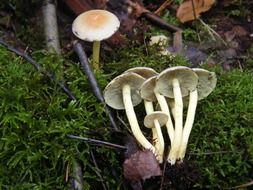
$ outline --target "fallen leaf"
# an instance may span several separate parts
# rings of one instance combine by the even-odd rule
[[[124,177],[128,180],[132,181],[133,182],[143,180],[145,180],[153,176],[160,176],[162,172],[156,159],[154,154],[150,151],[148,150],[144,150],[146,151],[138,151],[130,156],[130,158],[125,160],[124,164],[123,162]]]
[[[211,7],[215,2],[215,0],[188,0],[184,2],[179,6],[179,7],[177,11],[177,16],[182,23],[189,21],[191,21],[197,18],[200,16],[200,13],[205,12],[211,8]],[[193,1],[193,5],[192,3]],[[195,17],[196,15],[196,18]]]
[[[240,37],[248,35],[248,31],[244,30],[246,29],[241,26],[237,25],[235,25],[234,27],[233,25],[232,31],[236,36]]]

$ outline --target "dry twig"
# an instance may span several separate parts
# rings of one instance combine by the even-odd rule
[[[253,181],[240,185],[233,187],[227,189],[237,189],[246,188],[250,186],[253,186]]]
[[[78,56],[82,67],[82,71],[84,72],[87,77],[92,89],[94,94],[96,97],[100,102],[105,104],[104,98],[100,88],[95,77],[93,72],[88,61],[87,55],[86,54],[83,49],[82,45],[77,41],[76,40],[73,44],[74,46],[74,50]],[[115,121],[114,116],[112,113],[112,112],[109,107],[105,105],[105,110],[108,115],[110,121],[113,127],[117,132],[118,130],[118,128]]]
[[[83,137],[72,135],[67,135],[69,138],[76,139],[88,142],[93,143],[100,145],[105,145],[103,146],[114,148],[121,149],[125,150],[126,148],[126,146],[124,146],[108,142],[95,139]]]
[[[93,162],[93,164],[94,164],[96,168],[95,172],[100,179],[101,183],[103,187],[103,190],[107,190],[107,188],[102,177],[102,176],[99,171],[101,170],[99,169],[96,161],[95,156],[92,150],[90,150],[90,154],[92,158]]]
[[[172,0],[167,0],[153,13],[159,16],[161,15],[162,11],[166,9],[172,2]]]

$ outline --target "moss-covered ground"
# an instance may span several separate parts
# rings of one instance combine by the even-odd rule
[[[73,168],[76,163],[81,163],[85,190],[98,190],[102,189],[101,179],[108,189],[131,189],[124,182],[122,171],[123,151],[95,145],[85,142],[68,138],[69,134],[93,138],[123,145],[122,137],[127,131],[123,123],[117,120],[122,134],[112,133],[112,129],[104,110],[104,106],[97,101],[86,78],[82,72],[73,52],[69,51],[67,55],[61,56],[50,54],[43,50],[43,46],[41,32],[34,36],[36,28],[31,28],[27,19],[31,15],[27,13],[22,22],[14,24],[19,29],[16,37],[21,39],[35,49],[31,55],[44,69],[53,73],[58,81],[65,82],[76,97],[76,101],[70,100],[57,85],[21,58],[0,46],[0,190],[31,190],[70,189],[72,185]],[[202,64],[201,67],[217,73],[217,85],[214,91],[205,99],[198,103],[196,118],[189,142],[185,162],[196,175],[196,179],[191,171],[175,173],[175,181],[173,181],[173,168],[167,169],[164,189],[185,189],[190,186],[196,189],[224,189],[229,188],[252,181],[253,177],[253,71],[252,46],[245,51],[243,68],[236,66],[229,71],[224,71],[220,63],[214,64]],[[109,81],[129,68],[137,66],[148,66],[159,72],[168,67],[178,65],[190,65],[188,61],[181,56],[172,57],[157,55],[157,47],[148,47],[134,43],[125,48],[109,52],[102,50],[102,57],[103,71],[96,73],[96,77],[102,90]],[[26,6],[20,4],[15,1],[9,1],[0,7],[6,10],[6,5],[10,9],[16,12],[15,18],[22,18],[22,11]],[[183,36],[185,40],[197,40],[196,32],[187,26]],[[159,183],[147,180],[145,189],[158,189]],[[117,114],[122,120],[126,121],[124,111]],[[38,6],[38,1],[32,1],[31,6]],[[0,22],[1,29],[5,27],[5,22]],[[176,19],[165,15],[171,22]],[[95,157],[98,167],[96,167],[92,155]],[[143,105],[139,105],[137,109],[143,110]],[[139,116],[142,123],[143,116],[140,112]],[[6,34],[2,30],[0,34]]]
[[[68,189],[69,184],[64,181],[67,165],[72,165],[76,159],[82,162],[84,170],[85,189],[100,189],[99,183],[90,154],[90,150],[95,149],[96,154],[103,178],[110,189],[120,188],[122,171],[118,151],[113,150],[102,147],[92,148],[86,143],[80,141],[67,138],[66,134],[72,134],[92,137],[115,142],[107,128],[108,122],[103,110],[103,105],[99,104],[91,92],[90,88],[85,76],[81,72],[77,63],[52,55],[45,54],[41,52],[33,53],[40,63],[46,63],[45,68],[63,69],[65,80],[73,93],[77,96],[78,102],[68,100],[67,96],[52,82],[37,71],[25,61],[1,47],[0,51],[1,81],[0,95],[1,101],[0,107],[1,135],[0,146],[1,150],[0,185],[2,189]],[[218,81],[217,86],[213,93],[204,100],[200,101],[197,110],[196,120],[191,136],[186,159],[197,167],[201,175],[201,177],[194,186],[204,188],[226,188],[246,182],[252,178],[253,146],[252,138],[253,134],[253,74],[250,70],[241,71],[236,69],[230,72],[224,72],[218,67],[208,67],[209,70],[213,70],[217,73]],[[98,79],[102,89],[112,76],[107,74],[99,74]],[[152,58],[144,60],[140,57],[134,60],[139,64],[151,67],[154,63]],[[113,170],[119,174],[116,179],[113,174]],[[156,69],[160,72],[159,65]],[[119,144],[123,142],[116,140]],[[134,66],[130,65],[125,68]]]

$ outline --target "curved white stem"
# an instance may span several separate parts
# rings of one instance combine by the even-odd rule
[[[146,113],[148,115],[154,112],[153,103],[150,101],[144,100],[144,104]]]
[[[155,149],[153,145],[147,140],[141,131],[134,110],[131,98],[131,87],[128,85],[124,85],[122,89],[123,99],[124,104],[127,117],[133,134],[137,141],[146,149],[148,149],[155,153]]]
[[[167,131],[172,145],[174,138],[174,129],[172,121],[170,114],[169,108],[166,100],[164,96],[163,96],[158,92],[155,90],[154,91],[155,95],[162,111],[168,115],[168,122],[166,123]]]
[[[180,86],[178,79],[173,79],[172,82],[173,88],[173,92],[175,103],[175,130],[174,139],[172,144],[171,149],[168,156],[168,162],[172,164],[170,165],[174,165],[176,161],[178,154],[179,149],[181,141],[181,137],[183,128],[183,103],[181,91]]]
[[[171,110],[172,115],[175,120],[175,102],[176,101],[172,100],[167,101],[169,102],[169,107]]]
[[[163,158],[164,148],[165,147],[164,143],[164,139],[162,133],[161,127],[158,120],[156,118],[154,121],[154,125],[157,133],[159,145],[160,145],[159,147],[157,159],[158,159],[159,163],[162,163],[163,162]]]
[[[184,127],[181,141],[181,145],[180,145],[178,158],[182,160],[184,158],[188,142],[190,134],[191,131],[193,126],[196,110],[198,98],[198,94],[197,90],[193,90],[195,91],[190,92],[189,97],[189,104],[188,108],[187,115]]]
[[[161,164],[163,160],[163,157],[164,147],[162,151],[160,140],[159,142],[158,134],[160,129],[161,132],[161,129],[152,128],[151,131],[152,129],[152,139],[153,143],[156,150],[157,155],[156,156],[157,159]],[[145,110],[147,115],[153,113],[154,111],[153,103],[150,101],[144,100],[144,102]]]
[[[152,113],[154,112],[153,103],[150,101],[144,100],[144,104],[146,113],[147,115]],[[154,128],[152,128],[152,137],[153,143],[157,151],[159,148],[158,148],[159,146],[158,139],[156,129]]]

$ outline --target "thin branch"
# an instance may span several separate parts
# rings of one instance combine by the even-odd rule
[[[158,26],[163,29],[167,30],[171,32],[183,31],[182,29],[176,26],[170,24],[166,22],[158,16],[150,12],[144,12],[143,15],[145,18],[154,24]]]
[[[163,167],[163,171],[162,169],[163,172],[162,173],[160,186],[159,190],[163,190],[163,187],[165,179],[165,174],[167,162],[164,162]]]
[[[92,143],[96,143],[95,144],[107,146],[113,148],[121,149],[125,150],[126,148],[126,146],[124,146],[108,142],[95,139],[83,137],[72,135],[67,135],[69,138],[76,139]]]
[[[208,155],[221,154],[225,154],[234,152],[232,151],[217,151],[215,152],[211,152],[197,153],[192,152],[186,153],[189,155]]]
[[[164,3],[153,13],[155,14],[159,16],[160,16],[161,12],[169,6],[172,2],[172,0],[168,0],[164,1]]]
[[[73,165],[72,168],[72,189],[75,190],[83,190],[84,185],[83,174],[81,164],[75,159],[74,158],[72,165]]]
[[[174,33],[173,40],[173,47],[175,52],[178,53],[182,52],[183,46],[182,31],[178,31]]]
[[[94,155],[94,154],[92,150],[90,150],[90,154],[92,158],[94,164],[96,168],[95,172],[100,179],[102,185],[104,190],[107,190],[107,188],[102,177],[102,176],[99,171],[101,170],[99,169]]]
[[[253,181],[240,185],[233,187],[227,189],[239,189],[248,187],[253,185]]]
[[[133,2],[129,0],[125,1],[127,2],[128,6],[133,8],[135,10],[139,10],[135,12],[142,13],[139,15],[141,15],[154,24],[158,26],[163,29],[165,29],[172,32],[182,31],[182,29],[173,25],[171,25],[165,21],[155,14],[151,12],[138,3],[137,2]]]
[[[18,50],[7,43],[1,38],[0,39],[0,44],[2,45],[8,50],[16,54],[24,59],[29,63],[33,65],[37,71],[48,77],[51,81],[55,82],[64,92],[71,100],[76,100],[75,96],[73,94],[69,89],[66,84],[65,84],[62,82],[56,80],[55,76],[51,73],[48,72],[44,70],[42,66],[36,62],[33,58],[26,53]]]
[[[83,49],[82,45],[77,41],[75,41],[73,42],[74,50],[78,56],[82,67],[82,71],[84,72],[87,77],[93,92],[96,97],[100,102],[105,104],[104,98],[102,94],[101,90],[98,84],[93,72],[91,68],[86,54]],[[108,115],[110,121],[113,127],[117,132],[118,130],[118,128],[116,124],[114,116],[112,113],[112,112],[109,107],[105,105],[105,110]]]

